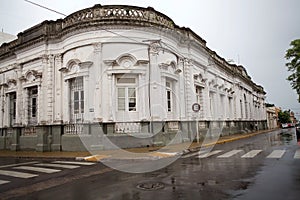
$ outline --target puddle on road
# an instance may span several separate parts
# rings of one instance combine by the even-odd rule
[[[294,129],[290,129],[286,130],[283,129],[280,133],[274,134],[272,134],[268,135],[268,140],[271,146],[289,145],[295,145],[297,142],[297,138],[296,138]]]

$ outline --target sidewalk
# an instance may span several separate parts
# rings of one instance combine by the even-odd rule
[[[98,161],[102,159],[156,159],[178,155],[182,155],[191,152],[198,151],[202,147],[207,147],[212,146],[216,144],[221,144],[255,136],[256,135],[265,133],[277,130],[275,129],[272,130],[264,130],[252,133],[236,134],[233,135],[220,137],[217,141],[209,140],[205,140],[205,144],[202,145],[203,141],[190,143],[185,143],[170,145],[166,147],[150,147],[136,148],[116,150],[105,150],[94,152],[92,156],[90,152],[47,152],[25,151],[18,151],[0,150],[0,157],[30,158],[49,159],[72,159],[90,161]]]

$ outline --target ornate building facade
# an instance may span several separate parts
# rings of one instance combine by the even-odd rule
[[[1,116],[0,127],[0,149],[35,149],[39,151],[58,150],[81,150],[78,134],[92,137],[93,131],[100,132],[105,136],[125,147],[165,144],[174,133],[180,131],[183,136],[181,141],[194,140],[194,130],[198,131],[201,136],[214,127],[222,127],[222,134],[231,134],[243,131],[251,131],[255,125],[262,129],[266,128],[265,92],[262,87],[253,82],[244,67],[229,63],[206,46],[206,42],[189,28],[179,27],[168,17],[150,7],[146,8],[130,6],[96,6],[73,13],[65,18],[54,21],[45,21],[18,34],[18,38],[12,42],[2,44],[0,48],[0,98]],[[136,143],[128,142],[136,134],[144,134],[151,136]],[[197,113],[192,108],[193,104],[201,106]],[[198,123],[196,130],[194,121]],[[101,148],[101,142],[97,145]]]

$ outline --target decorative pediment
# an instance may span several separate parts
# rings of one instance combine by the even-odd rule
[[[219,87],[218,86],[218,84],[216,80],[216,79],[212,79],[209,83],[209,85],[215,88]]]
[[[160,69],[166,71],[170,73],[173,73],[178,74],[182,72],[182,70],[181,69],[177,67],[177,65],[175,61],[168,61],[164,63],[161,63],[158,65]]]
[[[80,70],[84,70],[87,69],[92,66],[93,62],[91,61],[80,62],[78,59],[74,59],[76,60],[72,60],[67,63],[66,67],[63,67],[59,69],[60,72],[65,73],[76,73],[80,71]]]
[[[195,80],[200,82],[201,83],[205,84],[207,80],[207,78],[204,78],[202,74],[200,73],[198,74],[194,74],[194,78]]]
[[[114,60],[104,60],[104,63],[109,66],[118,68],[127,69],[137,66],[142,65],[148,64],[150,62],[147,60],[137,60],[133,55],[129,54],[125,54],[121,56],[120,56]]]
[[[8,88],[12,88],[16,86],[17,82],[15,79],[9,79],[8,78],[7,83]]]
[[[38,72],[35,70],[28,70],[24,75],[19,78],[19,80],[23,81],[27,81],[32,82],[36,80],[36,79],[40,79],[42,76],[42,72]]]

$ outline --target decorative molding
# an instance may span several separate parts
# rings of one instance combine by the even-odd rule
[[[78,63],[78,64],[81,69],[90,68],[93,64],[93,62],[91,61],[84,61],[86,62],[82,62]]]
[[[58,70],[63,73],[68,73],[70,71],[67,67],[63,67]]]

